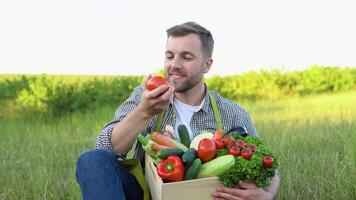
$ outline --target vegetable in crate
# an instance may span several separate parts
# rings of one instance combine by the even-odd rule
[[[197,157],[187,169],[184,177],[184,180],[190,180],[196,178],[197,175],[199,171],[201,164],[202,164],[200,159],[198,158]]]
[[[203,164],[200,168],[197,175],[197,178],[205,178],[210,177],[217,176],[223,173],[224,173],[232,167],[234,166],[235,160],[234,156],[230,155],[223,155],[225,156],[221,156]]]
[[[185,166],[188,167],[191,165],[196,158],[197,157],[196,153],[197,154],[196,150],[193,148],[188,149],[185,153],[184,151],[184,154],[182,156],[182,160]]]
[[[231,138],[228,138],[229,144],[227,148],[222,149],[218,152],[218,156],[228,154],[235,156],[235,163],[230,169],[223,173],[219,175],[220,180],[225,186],[230,187],[234,187],[239,180],[246,180],[254,182],[258,187],[265,187],[270,185],[271,178],[275,175],[275,171],[278,167],[278,163],[276,159],[273,155],[271,151],[263,144],[262,140],[254,136],[248,136],[244,137],[239,134],[231,134]],[[234,141],[232,145],[230,139]]]
[[[178,133],[180,138],[180,142],[188,148],[190,147],[190,138],[189,133],[187,128],[184,124],[180,124],[178,127]]]
[[[174,155],[170,155],[172,156],[169,156],[164,160],[160,162],[159,163],[157,166],[157,170],[158,174],[162,179],[163,181],[168,182],[174,182],[183,180],[184,174],[185,169],[182,161],[179,156]]]
[[[199,143],[198,148],[197,155],[203,163],[212,160],[216,155],[216,148],[215,143],[212,139],[204,138]]]
[[[184,153],[185,152],[181,149],[177,148],[166,148],[168,149],[163,149],[157,152],[156,157],[161,158],[159,159],[164,159],[168,157],[168,156],[175,155],[181,157]]]
[[[152,149],[155,148],[152,146],[156,144],[151,140],[147,138],[146,139],[143,135],[139,134],[141,135],[138,135],[138,141],[141,143],[142,147],[146,153],[152,157],[153,158],[157,157],[156,156],[156,152]]]

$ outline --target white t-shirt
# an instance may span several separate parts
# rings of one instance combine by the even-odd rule
[[[180,140],[178,132],[178,127],[180,124],[184,124],[187,128],[189,133],[190,139],[191,141],[193,137],[192,129],[191,131],[190,123],[193,115],[193,114],[201,109],[204,103],[205,99],[205,97],[199,106],[192,106],[184,103],[175,98],[173,100],[173,105],[177,111],[176,122],[174,129],[174,137]]]

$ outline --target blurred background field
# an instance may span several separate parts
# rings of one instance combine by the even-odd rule
[[[295,72],[284,72],[277,70],[254,72],[233,76],[214,76],[206,79],[207,86],[225,96],[237,102],[249,111],[260,135],[280,159],[280,169],[282,177],[282,184],[277,199],[356,199],[356,68],[346,68],[313,66],[307,70]],[[0,186],[0,199],[81,199],[80,192],[75,179],[75,164],[80,153],[92,149],[98,132],[112,118],[117,107],[144,78],[137,76],[65,76],[43,75],[0,75]]]

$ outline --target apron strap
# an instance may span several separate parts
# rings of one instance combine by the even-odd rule
[[[155,128],[155,132],[159,132],[160,131],[163,120],[164,115],[164,111],[159,114]]]
[[[213,110],[214,115],[218,130],[222,130],[223,131],[222,121],[220,111],[218,109],[215,97],[214,97],[210,91],[208,91],[208,92],[210,99]]]

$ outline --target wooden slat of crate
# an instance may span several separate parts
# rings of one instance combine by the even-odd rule
[[[187,181],[183,181],[170,183],[163,183],[162,179],[158,176],[157,170],[154,164],[152,159],[146,155],[145,164],[145,178],[150,190],[151,196],[153,200],[182,200],[180,199],[189,200],[200,200],[213,199],[212,194],[218,186],[222,186],[217,177],[206,178],[202,179],[196,179]]]

